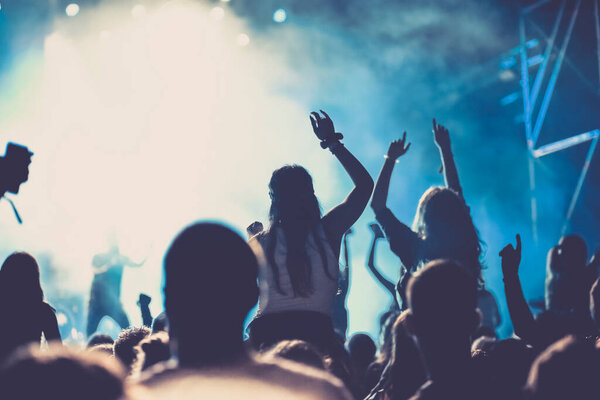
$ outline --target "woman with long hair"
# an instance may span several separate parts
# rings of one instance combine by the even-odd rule
[[[300,165],[287,165],[274,171],[269,184],[269,193],[271,200],[268,229],[253,237],[250,244],[259,244],[265,257],[265,267],[259,278],[261,289],[257,315],[251,325],[251,338],[256,347],[267,346],[284,339],[302,339],[321,347],[326,353],[333,337],[332,316],[334,301],[337,292],[340,269],[338,262],[343,235],[361,215],[369,200],[373,187],[373,180],[359,161],[339,141],[344,137],[335,131],[333,123],[327,114],[321,110],[322,115],[313,111],[310,119],[315,133],[323,149],[328,149],[337,158],[352,180],[355,186],[345,200],[322,216],[310,174]]]
[[[448,130],[433,120],[434,141],[440,151],[446,187],[431,187],[421,196],[414,219],[412,229],[398,220],[386,205],[391,176],[398,159],[408,151],[410,144],[406,144],[406,131],[401,139],[391,143],[383,166],[376,184],[371,204],[378,222],[382,226],[391,249],[400,259],[405,269],[405,274],[409,274],[432,260],[441,258],[450,259],[461,264],[478,282],[480,304],[484,322],[491,324],[490,328],[495,329],[499,323],[499,315],[495,301],[490,301],[491,293],[486,290],[482,272],[482,243],[470,214],[470,210],[463,197],[451,148]]]
[[[0,361],[18,347],[33,342],[41,343],[42,333],[47,342],[54,341],[61,341],[54,309],[44,300],[44,296],[40,281],[40,273],[38,265],[34,257],[25,252],[15,252],[6,258],[0,270],[0,311],[3,321],[0,331]]]

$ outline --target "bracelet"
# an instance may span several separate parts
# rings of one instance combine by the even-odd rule
[[[342,143],[338,141],[335,141],[331,143],[328,148],[331,153],[334,154],[339,148],[344,146],[343,143]]]
[[[386,154],[382,156],[387,160],[390,160],[391,162],[391,158]],[[395,163],[399,163],[399,160],[397,159],[396,158]]]
[[[326,139],[322,140],[320,144],[323,150],[324,149],[325,149],[332,145],[333,143],[338,142],[339,142],[339,140],[343,139],[343,135],[340,133],[335,133],[335,134]]]

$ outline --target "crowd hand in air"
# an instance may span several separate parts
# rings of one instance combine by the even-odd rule
[[[336,133],[333,122],[327,113],[320,109],[321,115],[316,112],[311,112],[310,119],[313,130],[315,134],[320,141],[323,148],[327,147],[331,142],[340,140],[344,136],[340,133]]]
[[[501,258],[501,262],[502,270],[504,277],[514,277],[518,275],[518,271],[521,260],[521,239],[519,233],[516,236],[516,248],[514,248],[512,244],[509,244],[502,249],[499,254]]]
[[[442,125],[437,123],[435,119],[433,119],[433,127],[434,141],[440,150],[444,150],[449,148],[450,144],[449,131]]]
[[[262,222],[256,221],[252,223],[246,228],[246,231],[249,237],[252,237],[261,232],[264,230]]]
[[[387,154],[387,158],[391,160],[391,161],[395,161],[409,150],[411,144],[406,142],[406,132],[404,132],[402,138],[391,142]]]

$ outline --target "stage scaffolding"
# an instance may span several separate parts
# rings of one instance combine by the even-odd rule
[[[600,93],[600,0],[585,0],[586,6],[592,4],[592,15],[585,15],[581,12],[582,0],[571,1],[565,0],[542,0],[521,9],[519,20],[521,86],[524,111],[523,115],[529,158],[528,168],[531,199],[531,219],[534,238],[537,244],[538,231],[537,226],[537,205],[534,160],[575,146],[589,142],[589,148],[570,201],[561,231],[561,236],[566,233],[600,137],[600,128],[585,132],[565,132],[565,138],[539,147],[537,145],[565,56],[575,26],[579,19],[590,17],[594,18],[595,30],[596,54],[598,61],[598,93]],[[561,2],[553,24],[552,30],[547,38],[543,54],[537,56],[535,61],[539,66],[536,73],[530,75],[529,69],[533,61],[528,56],[529,43],[526,30],[526,23],[532,23],[529,17],[547,3]],[[539,100],[541,101],[538,111],[534,112]]]

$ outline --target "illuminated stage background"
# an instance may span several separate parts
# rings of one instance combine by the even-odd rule
[[[18,249],[30,251],[40,260],[46,297],[69,317],[63,329],[80,328],[92,275],[91,259],[115,238],[124,254],[147,263],[141,268],[124,271],[123,302],[133,324],[141,320],[135,304],[139,291],[151,294],[153,315],[161,311],[161,267],[163,254],[176,232],[195,219],[220,219],[242,230],[255,219],[266,223],[269,202],[267,184],[272,170],[286,163],[297,163],[309,168],[324,212],[344,198],[352,184],[330,153],[321,150],[309,126],[308,111],[324,108],[331,115],[346,144],[376,178],[389,142],[406,130],[413,146],[396,167],[390,190],[390,207],[403,222],[411,223],[420,195],[431,185],[443,184],[438,153],[431,137],[431,118],[435,117],[450,129],[461,181],[477,227],[487,245],[485,277],[503,312],[502,335],[510,334],[497,253],[519,231],[524,239],[523,282],[528,299],[540,299],[543,293],[545,252],[557,239],[587,148],[579,147],[536,161],[539,241],[534,241],[531,227],[527,161],[521,99],[505,96],[520,92],[518,66],[503,65],[518,44],[518,3],[499,1],[291,1],[287,0],[175,1],[82,1],[78,10],[64,1],[4,0],[0,12],[0,146],[12,141],[29,146],[34,153],[29,180],[14,199],[25,223],[18,226],[7,201],[0,201],[1,258]],[[568,132],[599,128],[599,102],[592,19],[573,35],[577,45],[566,53],[572,65],[565,65],[541,140],[547,144]],[[373,213],[367,208],[351,235],[352,277],[349,299],[350,332],[363,331],[376,335],[378,316],[391,301],[365,268]],[[581,232],[592,249],[599,241],[599,160],[594,158],[569,231]],[[381,241],[376,263],[393,280],[397,279],[399,262]],[[551,6],[539,16],[539,26],[548,33],[553,11]],[[544,35],[533,32],[532,36],[543,48]]]

